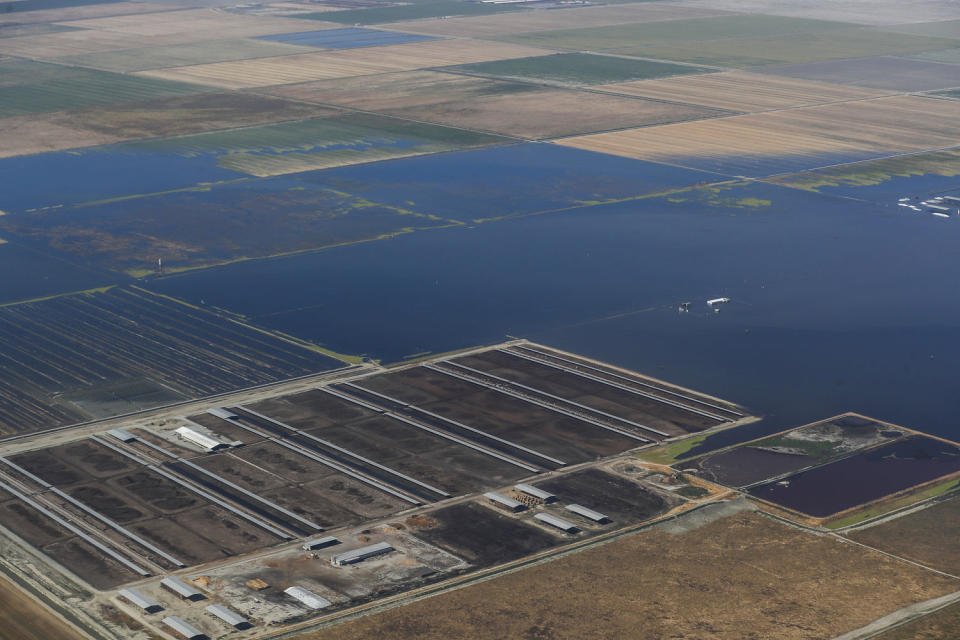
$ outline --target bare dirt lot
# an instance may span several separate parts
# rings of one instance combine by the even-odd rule
[[[383,636],[396,640],[527,638],[574,639],[601,638],[742,640],[749,637],[785,640],[828,638],[860,626],[902,606],[956,590],[958,581],[939,576],[871,551],[789,528],[752,513],[740,513],[678,535],[652,530],[541,565],[383,613],[305,635],[303,640],[355,640]],[[584,602],[589,602],[590,615],[584,615]]]
[[[565,505],[577,504],[599,512],[607,516],[615,523],[622,526],[632,522],[638,522],[652,518],[668,510],[673,503],[680,500],[668,500],[657,493],[625,478],[596,469],[588,469],[539,483],[535,483],[537,487],[557,495],[559,502]],[[575,522],[579,522],[582,517],[560,508],[561,516]]]
[[[952,574],[960,574],[960,538],[956,535],[960,527],[960,497],[955,497],[914,513],[848,534],[851,539]]]
[[[75,632],[28,596],[4,579],[0,579],[0,640],[47,640],[76,637]]]

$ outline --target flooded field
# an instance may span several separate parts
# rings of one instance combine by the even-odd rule
[[[915,436],[873,449],[786,478],[782,481],[757,486],[748,490],[751,495],[815,517],[825,517],[935,479],[960,471],[960,448],[950,443],[921,436]]]
[[[116,283],[119,279],[116,275],[103,273],[58,259],[21,245],[0,241],[0,273],[18,273],[17,278],[4,278],[0,284],[0,304],[43,297],[56,294],[89,289],[100,286]]]

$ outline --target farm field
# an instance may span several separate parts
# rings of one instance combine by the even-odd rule
[[[757,37],[726,38],[706,41],[644,43],[611,51],[619,54],[660,58],[700,64],[739,68],[788,63],[811,63],[820,61],[883,55],[908,54],[957,46],[960,40],[940,38],[920,38],[910,35],[859,28],[848,29],[844,28],[810,33],[794,33]]]
[[[281,34],[270,36],[260,36],[261,40],[271,41],[310,47],[316,47],[332,49],[347,49],[363,47],[391,45],[433,40],[432,37],[371,29],[353,28],[344,28]]]
[[[416,43],[303,54],[251,60],[218,63],[139,72],[144,76],[204,84],[232,89],[279,85],[316,80],[400,71],[527,56],[545,53],[541,49],[503,43],[495,44],[467,41],[438,40]]]
[[[696,8],[707,7],[737,11],[747,10],[764,14],[791,17],[802,17],[829,20],[845,20],[856,23],[872,25],[900,25],[905,23],[947,20],[956,19],[955,6],[948,0],[932,0],[921,5],[907,4],[894,0],[882,0],[870,3],[867,9],[858,4],[844,4],[820,1],[800,4],[784,3],[774,0],[750,0],[749,4],[741,0],[683,0],[682,6]]]
[[[954,48],[937,51],[929,51],[911,55],[906,57],[934,62],[953,64],[960,64],[960,48]]]
[[[334,368],[342,363],[320,353],[181,303],[131,288],[114,288],[106,291],[76,294],[0,308],[0,318],[6,337],[0,353],[7,375],[0,402],[0,428],[4,434],[24,433],[85,420],[88,414],[81,406],[114,405],[125,413],[138,408],[135,400],[127,407],[116,384],[121,381],[146,381],[148,385],[135,385],[126,391],[136,396],[153,394],[164,400],[202,396]],[[59,402],[53,400],[54,394],[68,394]]]
[[[885,91],[829,83],[740,72],[725,72],[682,77],[644,80],[596,86],[597,90],[654,99],[685,103],[743,112],[753,112],[873,98],[883,96]]]
[[[505,36],[501,39],[526,45],[569,49],[598,51],[687,41],[703,43],[716,40],[770,36],[786,36],[790,34],[808,34],[850,27],[847,23],[752,14],[733,15],[682,19],[647,23],[617,24],[607,26],[524,33]]]
[[[918,36],[929,37],[934,37],[955,38],[960,27],[960,19],[946,20],[934,22],[925,22],[911,23],[887,26],[883,30],[900,32]]]
[[[337,110],[292,101],[250,94],[202,93],[108,106],[0,119],[0,157],[22,155],[109,144],[122,141],[180,135],[290,120],[296,120],[335,115]]]
[[[843,84],[899,91],[925,91],[952,87],[960,85],[960,66],[898,57],[880,56],[793,65],[772,66],[757,70],[761,73]]]
[[[72,627],[65,624],[36,602],[32,597],[25,594],[6,579],[0,579],[0,601],[4,605],[0,614],[0,637],[4,640],[47,640],[61,637],[65,638],[74,636],[75,632]]]
[[[960,605],[954,604],[918,620],[910,622],[876,636],[876,640],[948,640],[960,625]]]
[[[0,62],[0,117],[109,105],[199,92],[204,90],[196,85],[147,78],[141,78],[95,70],[86,70],[30,61],[8,60]]]
[[[665,162],[736,175],[762,176],[790,172],[888,155],[960,144],[960,117],[949,101],[909,96],[897,96],[763,113],[562,139],[559,144],[657,162]]]
[[[622,538],[612,543],[393,610],[304,635],[305,640],[357,640],[389,633],[393,638],[427,640],[455,637],[490,638],[517,637],[535,633],[560,640],[596,635],[597,619],[603,619],[605,637],[635,637],[638,628],[650,639],[666,635],[698,637],[707,627],[714,638],[740,640],[746,633],[791,640],[811,637],[831,637],[863,625],[899,607],[956,590],[957,582],[864,549],[813,536],[749,513],[738,513],[687,530],[682,519],[674,533],[655,529]],[[591,600],[595,615],[586,616],[570,613],[583,599]],[[737,606],[730,606],[731,589],[739,594]],[[547,581],[555,586],[546,593],[537,586]],[[477,611],[476,602],[486,603],[482,612]]]
[[[424,34],[474,38],[492,38],[503,35],[556,30],[574,24],[581,28],[636,23],[656,22],[716,15],[722,15],[726,12],[703,8],[693,8],[657,3],[636,2],[620,4],[566,8],[562,10],[514,12],[484,16],[458,17],[436,19],[422,19],[415,22],[403,22],[380,25],[383,27]]]
[[[171,67],[297,54],[312,51],[309,47],[257,39],[236,39],[163,46],[137,48],[59,57],[55,62],[117,72],[129,72]]]
[[[4,240],[0,245],[0,271],[7,273],[19,273],[18,278],[5,278],[0,285],[0,305],[23,300],[87,289],[108,284],[114,284],[117,280],[116,276],[98,272],[87,267],[82,267],[40,252],[34,249]]]
[[[387,23],[397,21],[409,21],[447,16],[484,15],[519,11],[523,8],[507,4],[490,4],[467,2],[456,0],[431,0],[427,2],[417,2],[401,5],[372,7],[352,10],[348,9],[340,11],[300,14],[298,18],[314,19],[353,25],[367,25]]]
[[[906,515],[845,534],[852,539],[867,545],[954,575],[960,573],[960,544],[955,533],[960,525],[960,499],[953,497]]]
[[[710,70],[696,67],[589,54],[573,53],[504,60],[448,67],[445,71],[491,76],[508,80],[532,81],[572,86],[590,85],[689,74],[702,73]]]

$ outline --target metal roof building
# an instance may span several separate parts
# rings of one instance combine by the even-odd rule
[[[387,543],[381,542],[337,555],[331,558],[332,565],[341,566],[356,563],[368,558],[392,552],[395,549]]]
[[[557,500],[557,496],[553,494],[528,484],[521,483],[514,486],[516,490],[539,499],[547,503],[553,502]]]
[[[206,435],[187,426],[182,426],[175,430],[180,438],[200,447],[206,451],[210,452],[229,447],[229,445]]]
[[[130,442],[136,440],[138,437],[125,430],[121,429],[112,429],[105,432],[114,438],[123,442]]]
[[[176,616],[167,616],[161,621],[167,626],[172,629],[185,638],[189,640],[202,640],[208,637],[205,634],[180,618]]]
[[[503,507],[515,512],[521,511],[527,508],[523,504],[511,498],[495,492],[488,492],[483,495],[491,501]]]
[[[246,629],[253,626],[246,618],[222,605],[216,604],[205,606],[206,611],[236,629]]]
[[[209,414],[222,419],[227,420],[233,419],[238,417],[236,414],[224,408],[211,408],[205,412]]]
[[[174,577],[167,577],[160,581],[161,586],[171,591],[183,599],[192,600],[200,600],[206,598],[203,594],[195,588],[189,585],[178,578]]]
[[[567,521],[552,515],[544,513],[537,513],[533,517],[545,523],[569,533],[577,532],[578,528],[575,525]]]
[[[578,504],[570,504],[565,507],[567,510],[599,523],[611,522],[611,520],[608,516]]]
[[[308,590],[298,586],[293,586],[284,590],[285,593],[312,609],[321,609],[330,606],[332,603],[328,600]]]
[[[332,536],[327,536],[320,538],[306,541],[300,546],[304,550],[315,550],[333,546],[341,543],[338,539]]]
[[[162,606],[142,594],[138,591],[132,588],[127,588],[119,591],[118,595],[148,613],[153,613],[163,610]]]

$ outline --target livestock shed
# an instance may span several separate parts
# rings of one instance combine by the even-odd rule
[[[207,638],[205,634],[177,616],[170,616],[163,618],[162,622],[178,634],[189,640],[203,640]]]
[[[578,504],[571,504],[564,507],[568,510],[598,523],[608,523],[612,521],[608,516]]]
[[[515,512],[523,511],[526,507],[521,502],[495,492],[488,492],[483,495],[489,500],[498,506],[509,510]]]
[[[125,443],[130,442],[137,440],[137,436],[136,436],[125,430],[121,429],[112,429],[108,431],[107,430],[106,434],[120,441]]]
[[[578,531],[578,528],[573,524],[567,521],[552,515],[544,513],[539,513],[534,515],[534,518],[554,527],[562,530],[567,533],[574,533]]]
[[[535,487],[528,484],[522,483],[517,485],[513,488],[525,494],[541,500],[545,503],[550,503],[556,501],[557,497],[556,495]]]
[[[339,566],[354,564],[369,558],[389,553],[395,550],[389,543],[381,542],[354,550],[333,556],[331,559],[332,564]]]
[[[247,629],[253,626],[246,618],[239,614],[222,605],[216,604],[205,606],[206,611],[237,630]]]
[[[328,600],[308,590],[298,586],[292,586],[284,590],[285,593],[312,609],[323,609],[333,604]]]
[[[150,599],[135,589],[131,588],[119,590],[118,595],[125,600],[138,607],[147,613],[154,613],[163,610],[163,607],[156,602]]]
[[[306,541],[300,546],[304,550],[316,550],[340,544],[340,541],[336,538],[332,536],[327,536],[320,538]]]
[[[229,447],[231,445],[213,438],[187,426],[177,428],[175,432],[181,439],[191,443],[209,452],[215,451]]]
[[[161,586],[172,592],[182,599],[194,601],[206,598],[200,591],[181,580],[175,577],[167,577],[160,581]]]
[[[211,408],[206,411],[206,413],[225,420],[230,420],[239,417],[234,413],[224,408]]]

